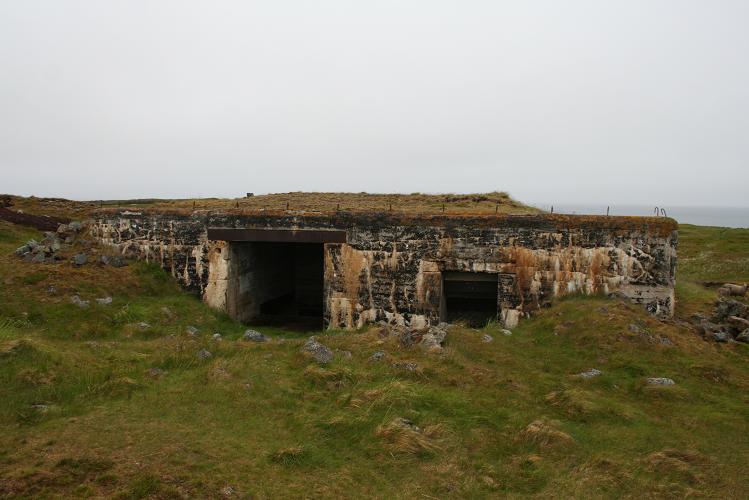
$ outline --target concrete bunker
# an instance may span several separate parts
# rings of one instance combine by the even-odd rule
[[[551,214],[518,215],[424,214],[369,212],[245,211],[241,209],[185,213],[154,210],[137,212],[103,209],[91,229],[93,236],[119,250],[123,255],[157,262],[210,305],[243,322],[258,322],[263,320],[294,321],[314,318],[315,327],[354,329],[380,320],[419,329],[446,320],[463,319],[478,325],[495,318],[508,328],[559,297],[575,293],[616,295],[642,305],[655,315],[667,317],[673,314],[677,235],[677,223],[667,218],[586,216]]]

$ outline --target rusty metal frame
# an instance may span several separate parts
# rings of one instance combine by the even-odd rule
[[[346,231],[334,230],[321,230],[303,229],[299,230],[283,229],[234,228],[213,228],[209,227],[207,230],[207,236],[209,240],[215,240],[245,242],[277,242],[300,243],[347,243]]]

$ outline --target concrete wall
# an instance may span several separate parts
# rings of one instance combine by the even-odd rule
[[[330,327],[354,328],[370,321],[384,320],[418,327],[440,321],[443,271],[471,271],[497,274],[498,312],[506,325],[513,327],[521,317],[549,304],[552,298],[572,293],[618,294],[646,307],[653,315],[668,316],[673,313],[677,234],[674,220],[663,218],[605,217],[550,215],[518,216],[418,216],[348,213],[295,215],[287,212],[250,214],[204,213],[182,214],[102,211],[92,226],[93,235],[131,257],[157,262],[190,289],[200,293],[206,302],[242,320],[252,307],[252,274],[264,266],[257,260],[254,270],[250,253],[237,254],[237,243],[207,241],[206,227],[288,229],[345,229],[348,243],[324,244],[325,288],[325,317]]]

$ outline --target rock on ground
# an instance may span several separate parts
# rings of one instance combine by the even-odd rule
[[[157,379],[166,374],[167,373],[163,370],[159,368],[150,368],[146,371],[146,375],[151,378]]]
[[[675,381],[669,378],[661,377],[652,377],[647,379],[647,384],[649,385],[662,386],[666,386],[675,385]]]
[[[400,362],[396,363],[393,363],[392,366],[394,368],[407,371],[415,371],[418,369],[418,365],[416,363],[412,362]]]
[[[252,329],[248,329],[243,333],[242,339],[246,341],[261,342],[267,342],[268,338],[262,333]]]
[[[86,300],[82,300],[79,295],[73,295],[71,298],[71,302],[79,307],[83,308],[87,308],[89,306],[90,302],[91,301]]]
[[[724,331],[718,331],[714,332],[711,332],[709,336],[710,338],[716,342],[720,343],[724,343],[728,342],[732,340],[732,338],[730,334]]]
[[[430,350],[441,350],[447,335],[450,325],[446,323],[442,322],[435,326],[430,326],[426,334],[423,335],[421,341],[421,345]]]
[[[333,358],[333,352],[327,347],[317,341],[315,336],[311,336],[304,344],[301,350],[302,352],[311,356],[319,363],[324,364],[329,363]]]
[[[481,338],[482,342],[485,343],[489,343],[493,341],[493,337],[491,335],[487,334],[483,334]]]
[[[602,373],[600,370],[593,368],[586,371],[577,374],[578,377],[585,378],[591,378],[596,377],[601,375]]]
[[[727,321],[729,317],[733,316],[741,318],[749,318],[749,305],[743,303],[733,299],[721,299],[717,302],[714,313],[713,322],[720,323]]]
[[[88,259],[87,255],[84,253],[78,253],[80,254],[76,254],[73,258],[73,265],[77,267],[83,266],[87,263]]]
[[[203,350],[198,351],[197,356],[200,359],[207,359],[212,357],[212,353],[205,349],[201,349]]]
[[[749,328],[739,334],[735,339],[736,341],[745,343],[749,343]]]
[[[385,356],[385,352],[383,351],[378,351],[374,353],[369,357],[369,360],[374,362],[381,361]]]
[[[106,297],[102,298],[99,298],[95,299],[98,304],[101,305],[111,305],[113,300],[112,297]]]

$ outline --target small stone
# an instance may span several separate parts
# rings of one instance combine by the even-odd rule
[[[68,224],[69,231],[70,230],[74,232],[78,232],[82,230],[83,226],[82,222],[75,221]]]
[[[716,342],[721,343],[725,343],[731,341],[732,339],[730,334],[724,331],[716,331],[709,333],[709,337]]]
[[[227,496],[227,497],[232,495],[236,492],[235,491],[231,486],[226,486],[226,487],[222,489],[221,493],[223,494],[221,495]]]
[[[17,248],[15,252],[17,256],[23,256],[27,254],[31,251],[31,249],[28,244],[24,244],[23,246]]]
[[[201,359],[208,359],[212,357],[212,353],[205,349],[201,349],[197,354],[198,358]]]
[[[111,305],[113,300],[112,297],[106,297],[102,298],[99,298],[95,299],[98,304],[101,305]]]
[[[186,332],[188,336],[194,337],[198,336],[199,332],[199,330],[195,327],[191,325],[189,325],[185,328],[185,332]]]
[[[243,333],[242,339],[246,341],[259,342],[267,342],[268,338],[260,332],[252,329],[248,329]]]
[[[383,351],[378,351],[374,353],[369,357],[369,361],[376,362],[381,361],[385,356],[385,352]]]
[[[170,308],[167,306],[162,306],[160,309],[160,313],[167,319],[171,321],[172,321],[176,320],[177,316],[175,312]]]
[[[38,264],[46,262],[46,258],[44,254],[45,253],[39,253],[35,255],[34,256],[31,261]]]
[[[411,430],[417,432],[421,432],[421,430],[412,420],[405,418],[401,417],[397,417],[390,422],[390,427],[396,427]]]
[[[147,330],[151,328],[151,325],[145,322],[139,322],[138,324],[137,322],[137,327],[141,330]]]
[[[311,336],[304,344],[301,350],[302,352],[312,356],[318,363],[325,364],[333,360],[333,352],[327,347],[317,341],[315,336]]]
[[[749,343],[749,328],[738,334],[735,340],[739,342],[748,343]]]
[[[597,369],[593,368],[584,372],[578,373],[577,376],[586,379],[596,377],[601,375],[602,373],[603,372]]]
[[[81,308],[85,308],[89,307],[90,301],[86,300],[82,300],[79,295],[76,294],[71,297],[71,302]]]
[[[83,253],[78,253],[80,254],[76,254],[73,258],[73,265],[77,267],[78,267],[82,266],[86,264],[88,260],[87,255]]]
[[[481,341],[484,343],[489,343],[493,341],[494,340],[492,336],[488,334],[483,334],[481,338]]]
[[[114,256],[109,258],[109,264],[110,266],[118,268],[127,266],[127,261],[121,257],[119,256]]]
[[[222,339],[222,335],[219,333],[214,333],[212,336],[212,340],[215,341],[221,341]]]
[[[37,411],[41,413],[47,413],[49,410],[49,405],[43,404],[34,404],[30,406]]]
[[[159,368],[150,368],[146,371],[146,375],[151,378],[157,379],[161,377],[167,373],[163,370]]]
[[[664,386],[668,386],[675,385],[675,381],[669,378],[661,377],[652,377],[647,379],[647,384],[649,385]]]
[[[511,330],[506,329],[502,329],[501,332],[504,336],[512,336],[513,334]]]

